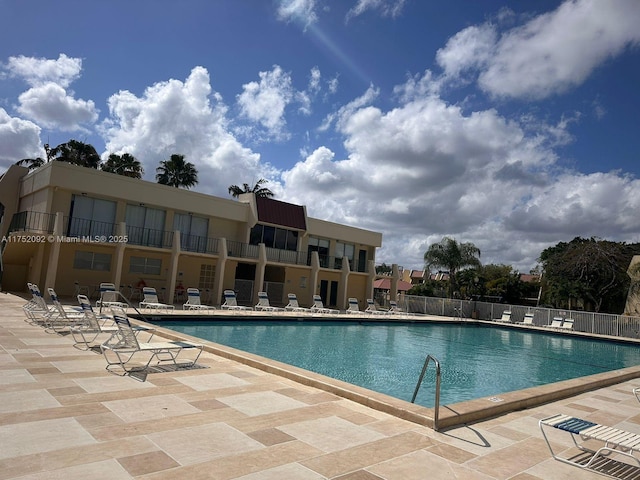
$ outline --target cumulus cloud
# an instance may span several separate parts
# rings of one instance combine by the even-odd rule
[[[536,16],[523,24],[498,34],[499,18],[496,24],[490,23],[466,28],[455,35],[437,52],[436,60],[448,77],[456,79],[463,73],[477,72],[479,86],[491,96],[540,99],[563,92],[582,84],[591,73],[606,61],[619,55],[627,48],[637,47],[640,42],[640,30],[636,27],[640,21],[640,3],[634,0],[618,0],[610,2],[601,2],[597,0],[567,0],[554,11]]]
[[[620,0],[602,3],[597,0],[574,0],[563,3],[557,10],[537,17],[526,24],[509,32],[502,37],[496,47],[496,53],[479,79],[480,85],[490,93],[501,96],[542,98],[563,91],[580,84],[599,66],[607,59],[617,56],[626,48],[640,44],[640,31],[637,26],[640,19],[640,3],[634,0]]]
[[[3,108],[0,108],[0,170],[4,170],[16,162],[25,158],[35,158],[44,156],[44,151],[40,142],[40,127],[30,121],[10,116]]]
[[[73,92],[66,91],[69,85],[79,77],[82,69],[82,63],[81,59],[69,57],[61,53],[57,60],[21,56],[10,57],[5,67],[11,76],[21,78],[32,87],[18,96],[19,104],[16,109],[20,114],[44,127],[64,131],[77,131],[88,132],[87,127],[98,120],[98,111],[93,101],[74,98]]]
[[[300,113],[308,115],[311,111],[311,100],[308,92],[302,91],[297,91],[293,88],[291,75],[276,64],[271,71],[259,72],[260,82],[248,82],[243,87],[243,92],[237,96],[237,103],[240,110],[241,116],[260,126],[258,130],[251,132],[256,139],[269,139],[279,141],[289,139],[289,133],[286,128],[285,112],[288,106],[293,103],[298,103]],[[315,88],[314,79],[319,79],[321,73],[316,69],[311,72],[312,76],[310,86]]]
[[[32,119],[44,127],[58,129],[64,131],[87,131],[83,125],[93,124],[98,118],[98,112],[93,101],[89,100],[76,99],[66,93],[65,88],[53,83],[45,83],[45,84],[31,88],[19,96],[18,112],[28,118]]]
[[[199,172],[199,191],[227,196],[227,186],[239,183],[238,172],[243,172],[243,177],[272,178],[274,173],[269,165],[260,165],[260,155],[243,146],[233,135],[228,128],[227,108],[219,94],[212,92],[208,70],[202,67],[195,67],[185,81],[173,79],[152,85],[139,97],[128,91],[121,91],[108,98],[109,116],[101,126],[101,131],[106,141],[107,153],[131,153],[143,163],[147,177],[152,180],[159,161],[168,159],[173,152],[185,155],[186,160],[194,163]]]
[[[57,60],[43,58],[27,57],[22,55],[9,57],[6,68],[11,75],[19,77],[25,80],[30,86],[38,86],[52,82],[63,87],[67,87],[75,80],[79,78],[82,67],[82,60],[78,58],[71,58],[64,54],[60,54]]]

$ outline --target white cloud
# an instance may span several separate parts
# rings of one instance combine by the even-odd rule
[[[583,83],[588,76],[605,61],[620,54],[627,47],[640,44],[640,3],[636,0],[619,0],[604,2],[597,0],[568,0],[554,11],[534,18],[527,23],[504,34],[495,46],[495,53],[487,62],[486,67],[479,77],[480,87],[495,96],[542,98],[565,91]]]
[[[108,153],[131,153],[142,162],[148,179],[155,180],[155,170],[160,160],[166,160],[173,153],[184,154],[187,161],[193,162],[199,172],[198,190],[227,197],[228,185],[241,183],[246,178],[272,178],[275,174],[269,165],[260,165],[260,156],[242,145],[228,129],[227,109],[218,93],[212,93],[208,71],[202,67],[195,67],[184,82],[173,79],[155,84],[147,88],[142,96],[138,97],[130,92],[122,91],[111,96],[108,101],[110,116],[103,124],[101,130],[106,141]],[[272,190],[278,186],[271,183]]]
[[[32,122],[11,116],[2,108],[0,108],[0,170],[4,170],[14,163],[25,158],[29,158],[44,157],[44,152],[39,138],[41,129],[37,125]]]
[[[271,71],[259,72],[260,81],[247,83],[243,87],[243,92],[237,96],[237,103],[240,109],[241,116],[257,124],[261,127],[258,131],[254,132],[258,139],[266,138],[278,141],[286,140],[289,136],[286,126],[285,112],[288,106],[295,102],[300,104],[299,111],[304,114],[309,114],[311,110],[311,100],[308,93],[297,91],[293,88],[290,74],[284,71],[276,64]]]
[[[18,76],[22,78],[31,86],[38,86],[52,82],[66,88],[75,80],[79,78],[82,67],[82,60],[78,58],[71,58],[64,54],[60,54],[57,60],[21,56],[9,57],[6,67],[12,76]]]
[[[569,241],[576,236],[600,235],[605,230],[609,238],[627,241],[631,235],[640,235],[640,221],[635,214],[640,206],[639,181],[615,172],[583,175],[561,170],[555,148],[572,140],[570,129],[576,118],[562,118],[550,125],[528,116],[510,121],[493,108],[467,113],[429,91],[419,96],[414,77],[395,89],[399,92],[410,91],[401,104],[386,111],[374,105],[376,94],[373,88],[335,113],[330,122],[343,137],[347,156],[340,158],[328,147],[319,147],[282,176],[286,200],[305,204],[311,216],[384,232],[383,245],[377,256],[378,262],[403,263],[406,268],[421,267],[423,255],[429,245],[448,235],[460,241],[472,241],[483,251],[483,262],[508,264],[527,273],[543,249],[562,240]]]
[[[347,14],[347,19],[360,15],[369,10],[377,10],[384,16],[397,17],[401,12],[407,0],[358,0],[356,5],[351,8]]]
[[[64,88],[54,83],[46,83],[31,88],[19,96],[19,105],[16,109],[19,113],[45,127],[65,131],[86,131],[84,125],[92,124],[98,120],[98,112],[93,101],[76,99],[66,93]]]
[[[438,50],[436,54],[436,60],[447,76],[456,77],[466,70],[472,68],[477,68],[482,66],[488,62],[494,50],[497,37],[497,33],[493,25],[488,23],[478,26],[471,26],[462,30],[449,39],[444,47]]]
[[[315,9],[316,0],[279,0],[277,15],[278,19],[287,22],[292,21],[296,21],[302,24],[305,29],[317,21],[317,16]]]

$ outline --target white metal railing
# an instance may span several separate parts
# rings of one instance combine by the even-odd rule
[[[500,318],[504,310],[510,310],[512,322],[522,322],[526,313],[534,313],[533,323],[537,326],[549,325],[554,317],[573,318],[574,322],[573,331],[627,338],[640,338],[640,317],[562,309],[556,309],[484,302],[478,301],[404,295],[399,302],[400,307],[410,313],[418,313],[431,315],[466,318],[484,320],[492,320]]]

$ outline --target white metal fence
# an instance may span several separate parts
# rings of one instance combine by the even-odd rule
[[[399,302],[400,306],[408,312],[442,316],[468,318],[484,320],[492,320],[499,319],[505,310],[511,310],[511,322],[522,322],[526,313],[534,313],[533,325],[540,326],[549,325],[554,317],[573,318],[574,322],[573,331],[629,338],[640,339],[640,317],[579,311],[563,309],[555,309],[483,302],[477,301],[415,296],[404,296]]]

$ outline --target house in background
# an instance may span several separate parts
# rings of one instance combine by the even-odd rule
[[[302,305],[311,305],[313,294],[320,294],[326,305],[344,309],[350,296],[363,301],[373,295],[375,255],[382,242],[380,233],[308,217],[304,206],[243,193],[238,200],[222,198],[55,161],[31,172],[20,166],[11,166],[0,179],[0,204],[5,209],[0,234],[6,241],[2,255],[4,273],[2,286],[4,290],[25,291],[27,281],[54,288],[61,295],[74,295],[75,281],[94,290],[102,282],[110,282],[121,288],[136,285],[141,281],[167,293],[166,301],[173,302],[177,286],[196,287],[209,294],[208,300],[219,305],[225,289],[235,290],[239,301],[249,305],[257,303],[257,291],[266,290],[273,304],[285,304],[287,295],[294,292]]]

